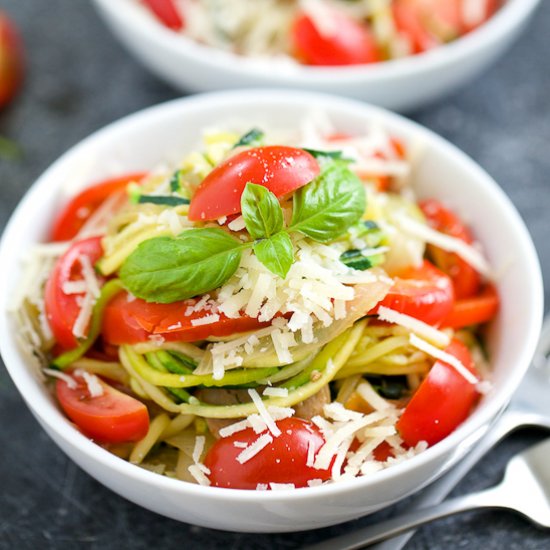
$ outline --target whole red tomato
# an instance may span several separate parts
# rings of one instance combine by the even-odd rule
[[[6,14],[0,11],[0,108],[7,104],[14,96],[20,87],[23,77],[23,50],[21,41],[15,27]]]

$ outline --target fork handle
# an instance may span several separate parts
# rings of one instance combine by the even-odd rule
[[[307,547],[307,550],[356,550],[416,528],[426,523],[456,514],[476,509],[484,508],[488,509],[495,508],[508,508],[503,497],[503,491],[498,486],[488,490],[456,498],[428,508],[419,509],[414,511],[382,522],[343,536],[336,537]]]
[[[544,426],[542,420],[538,415],[520,411],[512,408],[505,411],[471,451],[446,474],[413,497],[407,504],[407,509],[413,509],[424,508],[438,504],[444,500],[447,496],[480,460],[501,440],[517,429],[523,426]],[[415,534],[412,530],[390,541],[386,541],[376,545],[372,550],[401,550]]]

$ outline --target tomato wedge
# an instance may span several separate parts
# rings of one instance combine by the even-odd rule
[[[453,431],[467,418],[479,395],[475,385],[469,382],[450,365],[441,361],[436,361],[428,375],[421,384],[406,407],[397,424],[398,432],[408,446],[414,446],[421,441],[425,441],[431,446],[443,439]],[[444,351],[457,358],[472,374],[477,374],[473,360],[467,347],[461,342],[455,339]]]
[[[314,479],[328,480],[331,476],[330,469],[316,469],[307,465],[308,451],[311,445],[315,456],[325,441],[320,431],[313,423],[294,417],[275,422],[282,433],[250,459],[241,464],[237,457],[243,452],[243,448],[234,446],[237,441],[250,446],[263,434],[256,434],[251,428],[240,431],[228,437],[219,439],[209,451],[204,462],[211,472],[209,476],[212,486],[242,489],[255,489],[260,484],[280,483],[293,484],[297,487],[306,487],[308,481]]]
[[[248,149],[229,158],[212,170],[199,186],[190,204],[188,217],[192,221],[200,221],[215,220],[221,217],[239,213],[241,209],[240,200],[247,182],[265,186],[278,197],[282,197],[312,181],[320,172],[319,164],[313,156],[304,150],[285,146],[267,146]]]
[[[454,301],[454,293],[451,279],[425,259],[420,267],[410,267],[397,274],[394,285],[384,299],[370,313],[375,313],[380,306],[384,306],[404,314],[409,315],[431,325],[437,325],[450,314]]]
[[[75,348],[78,344],[77,340],[73,334],[73,327],[81,309],[78,302],[84,294],[65,294],[63,289],[64,283],[82,279],[82,269],[80,258],[84,256],[88,258],[92,266],[102,257],[103,253],[100,236],[75,242],[56,263],[46,283],[44,296],[46,317],[49,325],[58,344],[65,350]]]
[[[56,395],[61,407],[66,414],[81,430],[84,434],[93,439],[105,443],[117,443],[141,440],[147,434],[149,427],[149,416],[146,406],[136,399],[113,388],[100,379],[97,379],[102,389],[102,395],[91,397],[87,384],[81,376],[71,375],[76,387],[72,388],[63,380],[58,380],[56,384]]]
[[[162,23],[167,27],[173,30],[178,31],[184,28],[185,24],[183,17],[181,13],[176,6],[174,0],[143,0],[143,1],[158,19]]]
[[[217,314],[220,318],[213,323],[194,325],[195,321],[213,314],[207,310],[187,313],[188,309],[197,303],[199,299],[193,299],[167,304],[150,303],[140,299],[131,298],[127,292],[121,292],[110,301],[104,312],[102,331],[104,341],[113,345],[131,344],[147,341],[152,335],[160,335],[166,340],[187,342],[201,340],[211,336],[219,337],[253,330],[270,325],[244,315],[238,318],[229,318],[221,313]]]
[[[373,34],[367,26],[358,22],[337,10],[331,10],[330,17],[330,29],[321,29],[311,17],[304,13],[299,14],[294,22],[292,29],[292,41],[298,58],[307,64],[322,66],[338,66],[374,63],[382,60],[382,56]]]
[[[447,274],[453,282],[456,300],[473,296],[479,291],[481,284],[481,277],[476,270],[456,254],[448,252],[432,245],[428,245],[428,251],[436,266]],[[447,235],[460,239],[469,244],[473,243],[473,237],[470,231],[462,222],[457,215],[434,199],[422,201],[419,205],[431,227]]]
[[[496,289],[492,284],[488,284],[478,295],[468,298],[456,301],[450,313],[442,323],[442,327],[450,327],[455,329],[487,322],[493,319],[497,312],[499,307],[499,298]]]
[[[86,222],[97,209],[107,198],[116,193],[123,191],[130,182],[139,181],[147,174],[142,172],[136,172],[103,181],[85,189],[73,198],[65,207],[54,223],[51,235],[51,240],[56,241],[66,241],[74,238]]]
[[[10,102],[16,94],[20,87],[23,79],[23,47],[18,33],[14,25],[11,21],[4,13],[0,11],[0,108]]]

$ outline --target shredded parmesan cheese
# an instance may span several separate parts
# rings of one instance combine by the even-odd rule
[[[193,460],[195,463],[199,463],[205,446],[205,440],[206,442],[205,436],[196,436],[195,443],[195,445],[192,456]]]
[[[269,413],[257,391],[253,389],[249,389],[248,392],[258,411],[268,428],[275,438],[282,434],[281,433],[274,420]]]
[[[78,315],[74,323],[72,331],[74,336],[79,339],[84,338],[86,334],[86,329],[88,326],[92,316],[93,311],[93,307],[95,303],[95,299],[91,293],[87,293],[84,297],[80,306],[80,310]]]
[[[42,368],[43,372],[48,375],[52,377],[56,378],[65,382],[70,389],[76,389],[77,385],[76,381],[70,376],[60,371],[54,369]]]
[[[456,253],[460,257],[466,262],[472,266],[480,273],[489,279],[494,279],[492,271],[487,261],[477,249],[460,239],[445,234],[435,230],[406,216],[401,214],[396,216],[396,220],[403,231],[426,242],[450,252]]]
[[[219,321],[220,317],[218,314],[212,314],[202,317],[194,319],[191,320],[191,325],[194,326],[198,326],[211,324],[215,323]]]
[[[366,380],[359,384],[356,391],[363,399],[377,411],[383,411],[389,408],[392,408],[392,405],[378,394]]]
[[[263,392],[264,397],[265,396],[278,397],[287,397],[288,395],[288,390],[287,388],[277,387],[267,387]]]
[[[266,433],[261,435],[250,445],[239,454],[236,459],[240,464],[244,464],[259,453],[265,447],[273,442],[273,438],[270,434]]]
[[[103,395],[104,391],[98,377],[82,369],[76,369],[74,372],[75,375],[83,378],[86,384],[91,397],[98,397]]]
[[[471,384],[477,384],[479,381],[477,377],[473,374],[463,365],[461,361],[454,356],[433,346],[429,343],[413,334],[410,334],[410,343],[415,347],[433,357],[451,366]]]
[[[205,486],[210,486],[211,483],[205,472],[202,471],[198,464],[193,464],[188,467],[188,470],[193,477],[197,482],[199,484]]]
[[[450,339],[448,335],[441,331],[415,318],[393,310],[384,306],[380,306],[377,312],[380,319],[392,323],[399,325],[423,337],[432,343],[444,348],[450,344]]]
[[[250,427],[250,422],[246,419],[229,425],[219,430],[219,435],[223,438],[228,437],[234,434],[244,430]]]

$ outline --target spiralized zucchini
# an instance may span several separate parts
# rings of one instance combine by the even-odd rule
[[[253,238],[241,216],[194,222],[189,221],[189,203],[201,182],[219,163],[251,146],[270,143],[261,131],[255,129],[245,134],[214,130],[206,135],[204,152],[193,152],[176,164],[128,185],[128,202],[106,219],[100,232],[103,255],[96,265],[99,288],[85,338],[79,339],[75,348],[56,356],[42,301],[45,276],[37,278],[38,287],[24,297],[17,312],[34,354],[65,375],[76,370],[97,376],[146,404],[150,420],[148,433],[139,442],[106,445],[116,454],[153,471],[188,481],[199,481],[204,474],[198,464],[224,426],[262,414],[297,414],[314,404],[304,417],[314,419],[327,438],[339,424],[342,409],[353,420],[373,413],[377,421],[356,436],[365,459],[382,441],[405,456],[395,425],[403,407],[429,373],[435,359],[410,341],[414,330],[395,324],[377,322],[376,308],[396,282],[390,275],[404,266],[418,265],[426,254],[427,242],[402,230],[396,220],[406,215],[425,225],[426,221],[409,189],[406,193],[378,187],[392,181],[393,176],[370,173],[382,160],[378,149],[391,154],[392,169],[403,172],[408,162],[397,154],[388,134],[350,142],[349,149],[356,149],[358,159],[347,158],[348,151],[332,151],[332,141],[313,143],[329,150],[305,149],[317,157],[319,171],[332,166],[346,181],[367,192],[367,202],[350,203],[358,215],[332,239],[326,239],[325,226],[292,230],[294,206],[291,199],[273,200],[279,209],[275,232],[285,232],[292,254],[288,280],[259,261],[257,244],[271,237]],[[180,326],[155,317],[149,325],[141,319],[130,319],[147,336],[122,341],[140,342],[113,345],[104,339],[102,328],[107,305],[123,291],[128,304],[143,297],[124,283],[124,266],[145,241],[166,236],[170,242],[183,242],[191,229],[212,230],[237,248],[243,242],[246,249],[224,283],[207,292],[190,293],[176,301],[184,318],[206,310],[214,320],[222,316],[229,322],[240,316],[258,320],[257,329],[249,332],[199,332],[200,337],[172,341]],[[441,340],[458,336],[473,352],[477,364],[483,365],[483,353],[473,332],[447,329]],[[191,320],[191,329],[210,324],[202,317]],[[44,262],[50,272],[54,261]],[[340,464],[346,455],[340,451]]]

